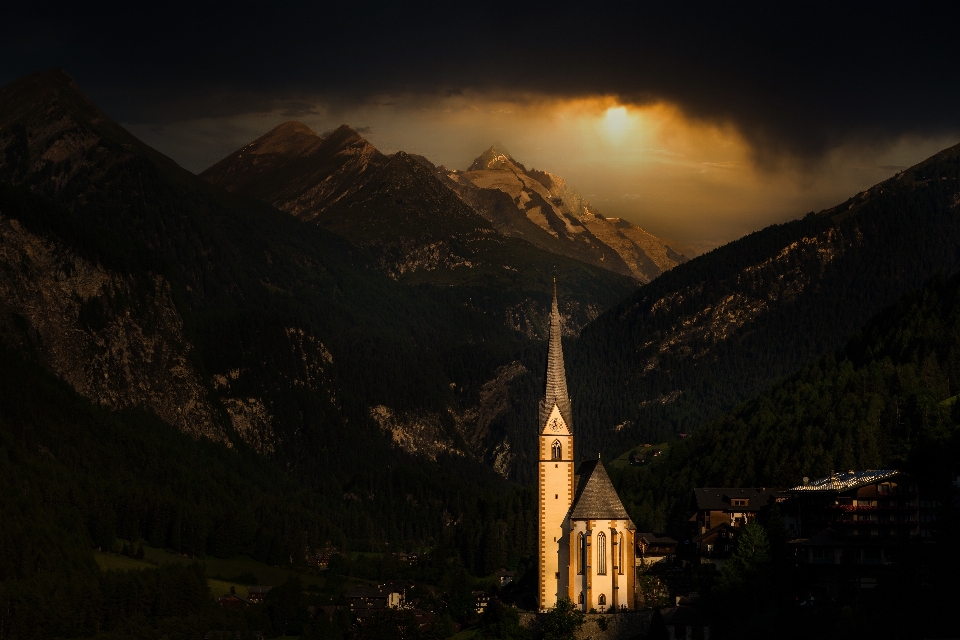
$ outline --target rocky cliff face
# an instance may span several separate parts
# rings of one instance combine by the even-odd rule
[[[0,293],[0,308],[4,341],[33,354],[82,395],[99,404],[115,409],[139,407],[154,411],[163,420],[196,437],[202,436],[229,444],[223,427],[219,424],[204,385],[193,364],[190,344],[184,337],[183,322],[171,298],[169,285],[161,276],[144,283],[90,263],[61,246],[26,231],[18,222],[0,214]]]
[[[514,159],[500,145],[495,145],[478,157],[465,172],[433,168],[461,198],[485,217],[503,234],[513,237],[522,238],[547,251],[572,257],[633,278],[645,284],[686,259],[657,238],[619,219],[607,219],[559,176],[547,172],[528,169]]]

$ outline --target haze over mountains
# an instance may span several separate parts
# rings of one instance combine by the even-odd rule
[[[201,177],[232,192],[258,198],[300,218],[315,221],[361,244],[377,246],[386,252],[384,268],[395,277],[409,271],[430,270],[438,259],[453,264],[486,251],[479,236],[469,241],[475,246],[451,253],[445,238],[452,234],[469,232],[471,225],[482,234],[491,227],[504,237],[525,240],[538,248],[625,275],[644,284],[685,259],[656,238],[623,220],[607,220],[559,177],[543,171],[528,170],[497,145],[478,157],[466,172],[450,171],[432,164],[428,159],[400,152],[388,158],[356,132],[345,125],[321,138],[300,122],[286,122],[201,173]],[[376,182],[403,185],[414,202],[393,202],[428,215],[413,219],[408,212],[384,212],[385,201],[372,207],[374,195],[354,195]],[[433,180],[411,164],[413,159],[434,174]],[[460,204],[438,188],[438,183],[460,197]],[[359,209],[352,207],[354,198],[367,199]]]

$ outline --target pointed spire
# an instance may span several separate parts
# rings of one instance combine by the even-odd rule
[[[554,278],[554,287],[550,323],[550,329],[548,347],[548,358],[546,374],[545,396],[541,405],[540,426],[542,430],[554,405],[558,406],[562,415],[568,426],[572,430],[573,425],[567,388],[561,340],[561,321],[558,304],[556,286],[556,278]]]

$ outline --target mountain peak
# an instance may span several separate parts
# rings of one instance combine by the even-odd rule
[[[264,154],[302,155],[313,150],[323,139],[303,123],[298,121],[288,121],[277,126],[239,151],[239,153]]]
[[[501,143],[495,142],[493,145],[476,158],[467,170],[472,171],[503,168],[509,163],[515,163],[514,159]]]
[[[343,143],[347,143],[362,142],[368,144],[370,143],[365,139],[361,133],[346,124],[342,124],[334,130],[324,133],[323,137],[328,140],[339,140]]]
[[[9,123],[18,121],[23,118],[33,118],[38,105],[42,104],[48,107],[55,105],[59,110],[60,117],[66,112],[78,122],[86,121],[97,124],[109,121],[108,117],[86,97],[70,75],[63,68],[53,68],[24,76],[0,88],[0,108],[5,111]]]

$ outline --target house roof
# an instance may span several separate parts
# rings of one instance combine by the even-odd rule
[[[901,472],[894,470],[867,470],[865,471],[852,471],[844,473],[836,473],[813,481],[808,484],[796,486],[788,491],[794,492],[825,491],[845,491],[858,488],[896,476]]]
[[[656,534],[647,532],[635,533],[635,539],[637,540],[644,539],[648,545],[675,545],[680,543],[676,540],[666,536],[660,536]]]
[[[783,495],[781,490],[774,488],[707,488],[694,488],[697,510],[722,511],[734,510],[739,511],[758,511],[770,503],[771,498]],[[748,505],[733,507],[731,501],[735,498],[748,498]]]
[[[573,427],[571,406],[567,388],[561,340],[561,320],[559,312],[556,291],[555,282],[550,319],[550,329],[548,347],[548,358],[546,374],[545,396],[540,405],[540,430],[543,431],[555,404],[572,433]]]
[[[710,539],[710,537],[724,530],[732,530],[733,528],[728,522],[723,522],[693,537],[691,542],[698,543],[706,539]]]
[[[597,459],[588,461],[582,464],[579,471],[580,480],[571,512],[571,519],[590,520],[627,519],[629,528],[635,528],[626,511],[601,461]]]

